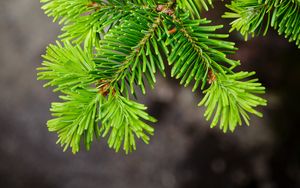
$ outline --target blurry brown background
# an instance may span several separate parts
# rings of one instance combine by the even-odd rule
[[[69,151],[64,153],[60,147],[55,144],[57,138],[56,134],[49,133],[45,124],[50,117],[49,108],[51,101],[57,100],[57,94],[53,94],[50,89],[42,89],[43,82],[36,81],[36,69],[41,63],[41,55],[48,43],[55,41],[59,31],[59,26],[44,15],[37,0],[0,0],[0,7],[0,188],[57,188],[92,188],[96,187],[115,188],[216,188],[233,188],[237,187],[250,188],[295,188],[300,187],[300,127],[299,123],[300,113],[300,51],[293,43],[289,43],[284,38],[271,30],[266,38],[258,37],[246,43],[237,33],[232,33],[231,40],[235,41],[240,49],[234,57],[242,61],[241,70],[257,70],[257,75],[268,89],[265,96],[269,101],[269,105],[262,109],[265,115],[262,120],[253,116],[250,127],[241,127],[234,133],[224,134],[217,129],[209,129],[209,123],[203,119],[203,108],[196,107],[202,95],[191,92],[191,88],[184,88],[179,86],[177,81],[173,79],[158,79],[157,88],[140,100],[149,106],[149,112],[159,119],[159,123],[154,124],[156,131],[149,145],[139,144],[137,151],[127,156],[108,149],[104,140],[93,143],[92,151],[88,152],[83,151],[76,155],[72,155]],[[225,9],[223,3],[216,3],[215,9],[204,15],[218,23],[229,24],[220,18]]]

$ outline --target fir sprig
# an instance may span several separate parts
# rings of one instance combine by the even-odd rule
[[[156,119],[144,112],[147,108],[143,105],[139,104],[119,95],[112,94],[108,97],[107,101],[103,106],[100,119],[103,124],[99,131],[102,135],[104,137],[109,134],[108,140],[108,144],[110,148],[114,148],[117,152],[123,144],[123,150],[127,153],[132,151],[136,149],[136,144],[135,137],[140,138],[146,143],[148,144],[150,139],[148,135],[153,135],[154,129],[150,126],[145,123],[141,120],[146,120],[150,122],[156,122]]]
[[[277,30],[280,35],[283,35],[291,41],[295,41],[296,45],[300,48],[300,1],[298,0],[238,0],[233,0],[230,5],[226,5],[232,12],[225,12],[224,18],[230,18],[235,20],[231,22],[232,27],[231,31],[236,30],[240,31],[247,41],[249,35],[253,36],[258,35],[262,32],[265,36],[270,26]]]
[[[193,89],[194,92],[202,81],[202,85],[201,89],[204,89],[208,75],[209,70],[214,70],[214,72],[224,73],[239,65],[239,61],[228,59],[225,54],[233,53],[236,49],[234,43],[221,40],[229,36],[225,34],[219,34],[213,33],[218,29],[224,27],[220,25],[216,26],[208,25],[211,21],[205,19],[191,20],[189,18],[189,13],[181,14],[176,17],[175,22],[177,30],[169,39],[171,39],[166,43],[172,45],[172,50],[168,60],[170,65],[173,65],[171,73],[171,76],[176,76],[177,79],[181,78],[181,84],[185,84],[187,87],[193,79],[195,82]]]
[[[95,64],[93,60],[93,55],[86,50],[82,50],[79,45],[71,46],[70,42],[66,42],[62,45],[58,41],[56,45],[50,45],[47,49],[46,55],[43,56],[44,60],[42,67],[38,68],[39,71],[38,76],[38,80],[48,80],[49,82],[44,85],[44,87],[51,86],[56,86],[55,91],[62,90],[73,90],[77,88],[84,87],[91,84],[95,82],[95,78],[93,78],[90,74],[91,71],[95,70]]]
[[[201,10],[202,9],[208,10],[209,8],[213,6],[212,0],[200,0],[196,1],[192,0],[177,0],[176,2],[181,9],[187,9],[191,13],[192,17],[196,18],[200,18]]]
[[[247,72],[238,72],[240,73],[228,74],[223,75],[221,74],[217,75],[211,82],[211,86],[204,92],[205,96],[199,104],[199,107],[203,105],[207,107],[206,111],[204,115],[208,121],[209,120],[212,119],[211,127],[215,127],[219,123],[221,129],[225,132],[229,131],[234,131],[237,125],[242,125],[242,119],[248,126],[249,124],[250,114],[254,114],[262,118],[262,113],[261,113],[254,109],[256,107],[260,105],[265,106],[267,101],[255,95],[264,93],[265,88],[259,83],[257,79],[247,79],[255,74],[254,72],[249,73]]]
[[[79,151],[81,141],[83,141],[87,149],[90,149],[91,143],[95,136],[99,136],[100,132],[96,121],[98,114],[98,109],[100,105],[102,100],[104,100],[102,96],[97,93],[97,90],[93,89],[79,89],[75,91],[66,91],[64,96],[59,97],[65,102],[58,102],[52,103],[51,109],[52,115],[57,118],[49,120],[47,124],[49,129],[49,131],[58,133],[59,138],[57,142],[63,146],[65,151],[69,147],[71,147],[74,154]]]
[[[124,20],[122,24],[111,29],[110,32],[105,35],[104,40],[100,41],[99,53],[97,55],[96,62],[97,70],[103,70],[101,71],[95,71],[99,80],[104,80],[109,81],[114,88],[119,88],[122,93],[125,89],[127,93],[135,93],[134,85],[136,84],[140,87],[144,94],[146,93],[145,88],[145,81],[146,79],[152,88],[156,82],[155,75],[157,68],[164,74],[164,66],[161,53],[158,48],[159,42],[156,41],[161,37],[159,25],[161,21],[161,17],[157,14],[150,14],[148,15],[136,13],[134,17]],[[130,92],[126,89],[129,88]]]
[[[105,1],[99,0],[43,0],[46,13],[58,20],[64,25],[62,34],[63,42],[48,47],[42,66],[39,68],[38,79],[48,81],[44,86],[54,86],[55,91],[60,91],[62,102],[53,103],[51,109],[54,119],[48,121],[49,130],[58,133],[59,138],[58,142],[66,149],[71,146],[73,153],[78,152],[82,141],[89,150],[94,138],[107,136],[108,146],[117,151],[122,148],[127,153],[136,149],[136,138],[142,139],[145,143],[149,143],[149,136],[153,135],[154,129],[143,121],[153,122],[157,121],[145,112],[145,106],[131,100],[132,95],[136,97],[138,87],[145,95],[147,86],[154,88],[158,71],[165,77],[165,62],[172,66],[171,76],[181,79],[180,83],[187,86],[193,83],[193,91],[203,91],[205,95],[199,105],[203,105],[207,107],[205,115],[209,121],[213,116],[212,127],[218,124],[223,131],[233,130],[244,121],[249,124],[249,114],[263,115],[253,108],[262,105],[266,105],[266,101],[257,95],[265,92],[263,88],[257,79],[248,79],[254,74],[245,72],[234,73],[234,68],[239,65],[239,61],[229,59],[228,55],[235,52],[234,43],[225,40],[229,35],[216,33],[216,29],[223,27],[210,25],[210,21],[200,18],[200,7],[206,8],[213,3],[209,0],[194,1],[140,0],[132,0],[124,1],[109,0]]]

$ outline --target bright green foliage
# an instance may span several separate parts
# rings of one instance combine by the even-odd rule
[[[100,40],[100,46],[99,51],[95,60],[97,69],[103,71],[96,71],[97,77],[100,80],[110,80],[110,81],[114,88],[117,88],[119,83],[121,92],[122,92],[126,89],[128,85],[132,94],[135,92],[134,87],[136,83],[142,90],[144,94],[146,93],[145,88],[145,80],[147,80],[149,85],[153,88],[156,81],[155,76],[156,70],[159,69],[164,75],[164,64],[161,53],[158,48],[162,46],[159,41],[162,32],[158,25],[162,18],[157,14],[147,14],[144,12],[137,12],[131,17],[126,17],[126,20],[122,20],[122,25],[119,25],[110,30],[110,32],[105,35],[104,40]]]
[[[106,30],[118,24],[121,18],[124,20],[129,16],[130,17],[134,16],[136,12],[142,13],[146,13],[152,10],[146,6],[141,7],[136,5],[129,2],[126,3],[121,1],[119,1],[115,4],[100,3],[95,5],[94,10],[78,18],[72,20],[62,28],[63,34],[59,36],[64,40],[75,40],[76,44],[85,41],[86,45],[87,43],[91,43],[90,45],[94,46],[98,46],[100,38],[107,32]]]
[[[92,54],[82,50],[79,45],[73,46],[68,42],[66,42],[63,47],[58,41],[56,45],[49,45],[47,52],[43,57],[46,60],[41,64],[44,66],[37,69],[39,70],[38,77],[39,80],[49,80],[49,82],[43,86],[56,86],[56,91],[60,90],[71,89],[71,90],[92,84],[95,80],[89,73],[90,71],[95,70],[95,65]]]
[[[53,22],[54,21],[60,20],[60,23],[69,22],[67,21],[74,20],[80,17],[80,15],[89,11],[93,10],[93,8],[88,6],[92,1],[90,0],[67,0],[69,1],[63,0],[41,0],[41,3],[45,3],[45,4],[42,8],[48,16],[52,16],[54,18]]]
[[[265,88],[261,86],[257,79],[242,81],[251,76],[255,73],[241,72],[233,74],[225,75],[218,75],[215,82],[204,92],[206,95],[199,104],[199,106],[203,105],[207,107],[205,114],[204,114],[208,121],[214,115],[211,126],[212,127],[216,126],[219,122],[221,128],[225,133],[228,129],[231,131],[235,130],[237,124],[242,125],[242,118],[249,126],[249,113],[262,117],[262,114],[253,108],[262,105],[266,105],[266,101],[261,98],[254,95],[264,93]]]
[[[263,93],[265,88],[261,86],[257,79],[242,81],[237,81],[253,75],[253,73],[242,73],[231,74],[231,69],[240,64],[237,61],[226,58],[226,53],[233,53],[236,49],[233,42],[222,41],[222,37],[227,39],[228,35],[222,34],[216,34],[212,33],[223,26],[210,26],[206,25],[211,22],[205,19],[189,21],[189,14],[182,14],[177,16],[177,25],[178,31],[174,33],[169,42],[172,46],[172,51],[168,59],[169,64],[173,65],[171,72],[171,76],[176,76],[177,79],[181,78],[181,84],[187,86],[194,80],[193,92],[202,84],[201,89],[205,88],[208,79],[215,74],[217,81],[212,81],[211,86],[205,91],[206,95],[199,105],[205,104],[207,108],[205,115],[209,121],[216,107],[217,111],[215,117],[212,122],[211,127],[216,126],[220,119],[220,127],[226,133],[228,129],[234,132],[235,126],[243,124],[239,114],[243,115],[243,119],[249,126],[249,113],[261,116],[263,115],[252,108],[261,105],[266,105],[266,101],[263,99],[254,95],[256,93]],[[220,64],[221,61],[226,64]]]
[[[123,148],[126,153],[136,149],[135,136],[142,139],[145,143],[149,143],[149,135],[153,135],[154,129],[148,125],[143,122],[142,119],[152,122],[155,122],[156,120],[143,111],[147,109],[145,106],[118,95],[114,96],[110,96],[107,102],[103,105],[103,109],[101,112],[101,118],[103,125],[100,130],[103,137],[109,134],[108,143],[110,148],[114,148],[117,152],[119,150],[123,141]]]
[[[183,9],[186,9],[190,11],[193,17],[200,18],[200,13],[202,8],[206,10],[208,10],[209,6],[213,6],[212,4],[212,0],[196,0],[198,1],[192,0],[178,0],[176,1],[179,7]]]
[[[233,12],[226,12],[223,18],[231,18],[235,19],[232,23],[231,21],[232,29],[230,30],[236,30],[240,31],[247,41],[249,35],[259,35],[262,31],[264,36],[267,32],[269,27],[273,27],[277,30],[280,35],[285,35],[285,38],[289,38],[289,41],[295,41],[300,49],[300,0],[233,0],[231,4],[226,6]]]
[[[54,90],[62,93],[62,102],[52,104],[51,110],[55,118],[48,121],[49,130],[58,133],[59,138],[58,142],[66,149],[71,146],[73,153],[78,152],[82,141],[89,150],[94,138],[107,136],[108,146],[116,151],[123,149],[126,154],[136,149],[136,137],[149,144],[150,136],[154,134],[154,129],[143,121],[152,123],[157,121],[145,112],[146,107],[131,100],[132,96],[136,97],[137,90],[141,90],[145,95],[148,87],[154,88],[158,71],[164,76],[166,63],[172,66],[171,76],[181,79],[181,83],[186,86],[193,84],[193,91],[203,91],[205,95],[201,103],[207,107],[205,115],[209,121],[215,113],[211,126],[217,126],[218,122],[222,131],[233,130],[244,121],[249,125],[249,118],[251,114],[262,116],[254,108],[261,105],[266,105],[266,101],[255,94],[264,93],[264,89],[257,79],[248,79],[253,73],[234,73],[234,69],[240,62],[227,57],[235,52],[234,43],[223,40],[229,35],[215,33],[221,26],[211,26],[209,20],[200,18],[200,7],[206,9],[213,3],[209,0],[170,1],[166,0],[129,0],[125,1],[109,0],[42,0],[45,4],[43,8],[49,16],[52,16],[63,25],[62,34],[63,42],[48,46],[42,67],[38,68],[38,79],[48,81],[44,86],[55,86]]]
[[[204,88],[207,80],[209,70],[216,70],[216,72],[225,73],[226,71],[230,71],[230,68],[239,65],[238,61],[227,59],[226,54],[230,53],[234,53],[235,50],[234,43],[221,40],[229,36],[225,34],[217,34],[213,33],[218,29],[223,27],[221,26],[209,26],[210,21],[205,19],[193,20],[191,21],[188,14],[180,14],[176,23],[177,27],[177,32],[172,35],[167,43],[168,44],[172,45],[172,50],[168,59],[169,63],[172,67],[171,76],[176,76],[177,79],[181,78],[181,84],[185,84],[187,87],[193,80],[195,81],[193,91],[197,89],[202,80],[202,89]],[[230,67],[226,67],[227,64]]]
[[[152,122],[157,121],[145,112],[146,108],[145,106],[132,101],[117,94],[112,95],[107,99],[98,93],[96,89],[91,89],[84,88],[74,91],[68,91],[64,93],[66,95],[59,97],[65,102],[60,102],[52,103],[51,111],[53,116],[57,118],[48,121],[48,125],[49,131],[57,132],[59,136],[58,144],[59,142],[66,149],[71,146],[73,153],[79,152],[80,142],[82,139],[86,147],[89,150],[94,137],[98,137],[101,135],[104,137],[110,133],[108,140],[108,145],[118,151],[123,141],[124,142],[123,149],[127,152],[136,149],[135,142],[135,136],[142,139],[145,143],[149,143],[149,138],[146,133],[151,134],[152,136],[154,129],[139,119],[142,119]],[[99,127],[97,122],[102,120],[102,125]]]
[[[80,144],[81,138],[85,144],[87,149],[89,149],[94,137],[99,135],[99,129],[96,120],[98,116],[98,107],[101,103],[102,97],[101,95],[97,94],[97,90],[90,90],[80,89],[75,91],[69,91],[65,93],[66,95],[59,97],[65,101],[65,102],[52,103],[51,111],[53,116],[58,118],[56,118],[48,121],[48,125],[49,131],[57,132],[59,136],[58,143],[61,143],[65,150],[69,147],[72,147],[72,152],[75,153],[79,151]]]

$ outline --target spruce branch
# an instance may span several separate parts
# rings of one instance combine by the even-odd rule
[[[57,142],[61,144],[64,148],[64,151],[71,146],[73,154],[79,151],[81,141],[83,141],[87,149],[89,150],[94,137],[98,137],[100,133],[96,120],[98,117],[98,108],[102,106],[100,105],[104,99],[102,96],[98,94],[97,90],[93,89],[79,89],[75,91],[68,91],[63,93],[66,94],[60,97],[64,102],[60,102],[52,103],[51,108],[52,115],[57,118],[49,120],[47,124],[50,132],[57,132],[59,138]]]
[[[93,60],[93,55],[86,50],[82,50],[80,46],[71,46],[70,42],[66,42],[62,45],[58,41],[56,45],[50,45],[47,49],[46,55],[43,56],[44,60],[41,67],[36,70],[41,71],[36,75],[38,75],[38,80],[48,80],[48,83],[45,84],[44,87],[50,86],[54,86],[56,87],[54,91],[65,90],[73,90],[77,88],[81,88],[91,84],[95,82],[95,80],[90,74],[91,71],[95,70],[95,64]]]
[[[212,85],[203,93],[207,93],[204,98],[199,104],[199,107],[205,103],[206,109],[205,115],[209,121],[216,108],[217,111],[211,125],[212,128],[220,121],[220,127],[225,132],[234,130],[238,124],[242,124],[240,113],[248,126],[249,122],[249,117],[248,113],[252,113],[261,117],[261,114],[252,108],[261,105],[266,105],[266,100],[254,95],[263,93],[265,89],[260,83],[251,83],[259,81],[257,79],[243,82],[238,80],[244,79],[253,75],[253,73],[233,73],[232,69],[239,65],[239,61],[228,59],[225,55],[232,53],[236,50],[233,43],[221,40],[229,35],[211,33],[223,26],[207,26],[210,21],[205,19],[195,20],[190,20],[187,13],[173,16],[173,22],[176,24],[177,30],[169,42],[173,46],[172,51],[169,57],[169,64],[173,65],[171,73],[171,77],[176,75],[177,79],[181,78],[181,84],[189,85],[193,80],[195,81],[193,91],[196,91],[202,81],[201,89],[203,90],[208,83]],[[254,97],[257,101],[252,101]]]
[[[300,4],[299,0],[269,0],[265,1],[259,0],[233,0],[230,5],[226,5],[232,12],[227,12],[222,16],[225,18],[230,18],[235,20],[231,22],[232,27],[230,31],[236,30],[240,32],[244,37],[246,41],[250,35],[254,36],[263,33],[265,36],[270,26],[277,30],[280,35],[284,35],[290,42],[295,41],[296,45],[300,48],[300,18]]]
[[[95,70],[95,64],[90,54],[82,49],[78,46],[73,46],[67,42],[63,45],[57,42],[57,45],[50,45],[44,58],[43,67],[39,68],[38,79],[43,80],[50,80],[44,87],[53,86],[57,86],[56,91],[62,91],[63,95],[60,97],[64,102],[52,103],[51,108],[52,115],[57,118],[49,120],[47,124],[50,132],[58,132],[59,137],[58,142],[63,146],[65,151],[70,146],[73,153],[78,153],[82,140],[88,151],[94,138],[94,137],[105,136],[111,128],[112,132],[108,140],[109,146],[118,151],[123,140],[121,132],[125,130],[129,131],[130,142],[125,139],[123,148],[126,153],[135,149],[135,136],[142,139],[146,143],[148,143],[149,137],[144,131],[151,135],[153,134],[153,128],[139,120],[142,118],[151,122],[156,120],[143,111],[146,107],[123,97],[118,94],[109,86],[107,82],[97,82],[90,71]],[[116,122],[117,118],[122,118],[125,122],[120,128]],[[92,84],[97,84],[98,88],[93,89],[89,87]],[[120,131],[118,139],[113,134]],[[115,110],[119,110],[121,113],[112,114]],[[112,139],[119,140],[112,145]],[[117,105],[119,109],[113,108],[114,105]],[[108,103],[108,105],[103,104]]]
[[[145,112],[143,112],[147,109],[145,106],[130,100],[117,94],[113,94],[108,97],[107,102],[103,105],[103,109],[101,112],[101,119],[103,124],[99,131],[102,135],[104,137],[108,135],[108,143],[109,147],[114,149],[117,151],[122,147],[126,154],[136,149],[136,144],[135,137],[140,138],[147,144],[149,143],[149,135],[153,135],[154,129],[141,120],[145,120],[151,122],[156,122],[156,120]]]
[[[137,12],[141,11],[146,14],[150,11],[153,11],[147,6],[142,6],[130,3],[124,3],[120,2],[116,3],[101,4],[98,4],[93,6],[94,11],[88,13],[88,14],[80,16],[80,17],[71,21],[62,28],[63,34],[59,35],[62,40],[66,40],[73,41],[78,44],[84,41],[86,44],[90,43],[90,45],[98,47],[99,40],[101,40],[106,32],[112,28],[120,23],[120,19],[124,19],[125,17],[134,15]]]
[[[255,74],[254,72],[238,72],[240,73],[228,74],[223,75],[221,74],[214,75],[214,77],[211,81],[210,79],[211,85],[208,89],[204,91],[205,96],[199,104],[199,107],[203,105],[207,108],[204,115],[208,121],[209,120],[212,119],[211,127],[215,127],[219,123],[221,129],[225,132],[229,130],[233,132],[237,125],[242,125],[242,119],[249,126],[249,114],[254,114],[262,118],[262,114],[253,108],[260,106],[264,106],[267,104],[265,99],[264,99],[255,95],[257,94],[264,94],[265,88],[258,81],[258,79],[247,79]]]
[[[41,0],[47,4],[43,6],[47,14],[56,20],[60,19],[60,23],[64,24],[62,37],[64,42],[49,46],[38,74],[38,79],[48,81],[44,86],[54,86],[56,91],[60,91],[62,101],[53,103],[51,109],[54,119],[48,121],[49,130],[58,133],[59,138],[58,142],[66,149],[71,146],[73,153],[78,153],[82,140],[88,150],[94,138],[107,137],[108,146],[116,151],[123,149],[126,154],[136,149],[136,137],[147,143],[155,130],[145,122],[155,122],[156,120],[145,112],[145,106],[131,100],[132,95],[136,97],[136,89],[139,88],[145,95],[147,85],[154,89],[157,71],[165,76],[165,62],[172,66],[171,76],[182,79],[180,83],[187,86],[194,82],[193,92],[200,86],[205,95],[199,104],[207,107],[205,117],[209,120],[213,117],[211,127],[215,127],[218,123],[223,131],[233,130],[244,121],[249,125],[249,114],[262,115],[254,107],[266,105],[266,101],[257,95],[264,93],[264,87],[255,79],[248,79],[254,74],[246,72],[235,73],[234,68],[239,65],[239,61],[228,58],[229,54],[235,53],[234,43],[225,41],[228,35],[215,33],[221,26],[211,26],[209,20],[200,18],[200,6],[205,9],[212,4],[210,0],[195,1],[191,0],[186,1],[150,0],[109,0],[105,1],[99,0],[92,1],[88,0]],[[63,11],[64,5],[68,9]]]
[[[95,136],[97,139],[99,136],[106,137],[109,133],[108,142],[109,147],[119,151],[123,141],[123,150],[127,153],[136,149],[136,144],[135,137],[140,138],[147,144],[149,141],[149,135],[153,135],[154,129],[142,121],[141,119],[151,122],[155,122],[156,120],[145,112],[144,112],[147,108],[143,105],[132,101],[119,95],[118,93],[112,92],[106,97],[96,89],[85,89],[87,88],[74,91],[70,91],[64,92],[64,95],[60,97],[64,102],[58,102],[52,103],[51,109],[52,115],[57,118],[49,120],[47,124],[50,132],[58,132],[59,138],[57,142],[63,146],[65,151],[69,147],[71,147],[73,153],[79,152],[80,144],[83,142],[88,151]]]
[[[215,34],[214,32],[218,29],[224,26],[212,26],[208,25],[211,21],[205,19],[191,20],[189,18],[189,14],[185,13],[174,17],[172,21],[176,24],[177,32],[175,32],[167,43],[172,45],[172,50],[168,60],[170,65],[173,65],[171,73],[171,76],[176,76],[177,79],[182,78],[180,83],[188,86],[193,79],[195,82],[193,89],[194,92],[198,88],[201,81],[202,81],[202,85],[201,89],[204,89],[206,82],[209,70],[213,70],[215,72],[219,72],[223,74],[227,71],[228,73],[233,68],[239,65],[239,61],[232,60],[227,58],[226,55],[232,53],[236,50],[232,42],[223,41],[222,39],[229,36],[225,34]],[[228,69],[223,62],[230,66]]]
[[[168,6],[175,3],[170,3],[166,0],[161,0],[157,1],[151,0],[127,0],[122,1],[110,0],[106,1],[98,0],[41,0],[42,3],[46,3],[42,7],[45,12],[48,16],[54,17],[54,21],[60,20],[59,24],[64,24],[62,29],[63,33],[59,37],[64,41],[71,41],[79,44],[84,41],[85,45],[90,45],[87,48],[98,46],[99,40],[102,39],[105,34],[116,25],[119,25],[122,17],[125,21],[127,16],[132,17],[137,13],[140,14],[146,14],[156,12],[156,9],[159,3]]]
[[[54,17],[53,21],[55,22],[59,20],[60,24],[68,22],[71,20],[76,19],[82,15],[82,14],[90,11],[93,10],[93,6],[89,6],[94,1],[88,0],[40,0],[40,2],[44,4],[42,8],[49,17]]]
[[[201,9],[203,8],[203,9],[207,10],[210,8],[208,7],[213,7],[213,5],[212,0],[196,0],[198,1],[190,0],[177,0],[176,3],[177,3],[179,8],[184,9],[186,9],[190,11],[192,17],[195,18],[200,18]]]
[[[136,11],[144,11],[143,13],[147,14],[147,13],[155,10],[154,0],[152,3],[146,4],[145,0],[143,5],[135,1],[118,1],[112,0],[106,1],[78,0],[43,0],[42,2],[46,3],[43,8],[48,16],[53,16],[55,21],[60,19],[60,24],[64,24],[62,29],[63,33],[59,36],[62,40],[67,41],[72,41],[78,44],[84,41],[86,45],[94,46],[98,46],[99,41],[104,34],[115,25],[118,25],[121,18],[125,18],[127,16],[134,15]],[[152,4],[152,8],[148,7]]]
[[[161,26],[160,26],[162,19],[159,14],[150,14],[146,16],[145,15],[136,13],[134,17],[131,19],[127,17],[123,22],[121,26],[117,26],[106,34],[104,39],[100,43],[99,52],[95,60],[97,69],[101,71],[95,71],[98,79],[109,81],[114,88],[119,88],[122,93],[126,89],[125,93],[129,93],[126,88],[130,88],[130,93],[135,94],[135,89],[134,85],[137,84],[141,89],[144,94],[146,93],[145,88],[145,82],[148,81],[149,85],[153,88],[156,81],[155,74],[158,68],[162,74],[165,75],[164,70],[165,68],[163,60],[163,55],[159,48],[164,46],[159,42],[162,35]]]

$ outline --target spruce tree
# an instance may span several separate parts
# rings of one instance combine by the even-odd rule
[[[234,131],[236,127],[243,124],[249,125],[250,115],[263,116],[255,107],[265,106],[267,102],[259,95],[264,93],[265,89],[254,76],[254,72],[238,72],[234,69],[240,65],[240,61],[231,59],[227,55],[235,53],[237,49],[233,43],[226,40],[229,34],[221,34],[217,31],[222,25],[212,25],[210,20],[200,17],[201,10],[208,10],[213,4],[212,0],[40,0],[43,4],[42,8],[48,16],[52,17],[62,25],[62,33],[59,41],[48,46],[42,65],[38,70],[38,79],[47,81],[44,87],[51,86],[60,93],[61,102],[53,102],[50,109],[54,118],[47,122],[49,131],[58,133],[58,142],[63,146],[65,150],[71,147],[73,153],[78,152],[83,142],[88,151],[94,138],[103,137],[107,138],[108,146],[117,151],[121,149],[128,153],[136,149],[136,137],[148,143],[155,130],[149,124],[157,120],[146,112],[147,107],[135,101],[139,90],[145,95],[148,87],[154,88],[157,74],[167,77],[165,70],[165,66],[171,66],[171,76],[180,80],[180,84],[187,86],[192,86],[192,91],[204,93],[204,95],[198,106],[204,106],[206,110],[204,115],[211,123],[211,127],[219,126],[224,132]],[[261,31],[266,32],[270,25],[294,41],[299,45],[299,6],[299,0],[234,0],[228,7],[233,12],[227,13],[223,17],[236,19],[232,24],[232,28],[240,31],[246,38],[250,34],[257,34]],[[267,22],[262,30],[265,18]]]

